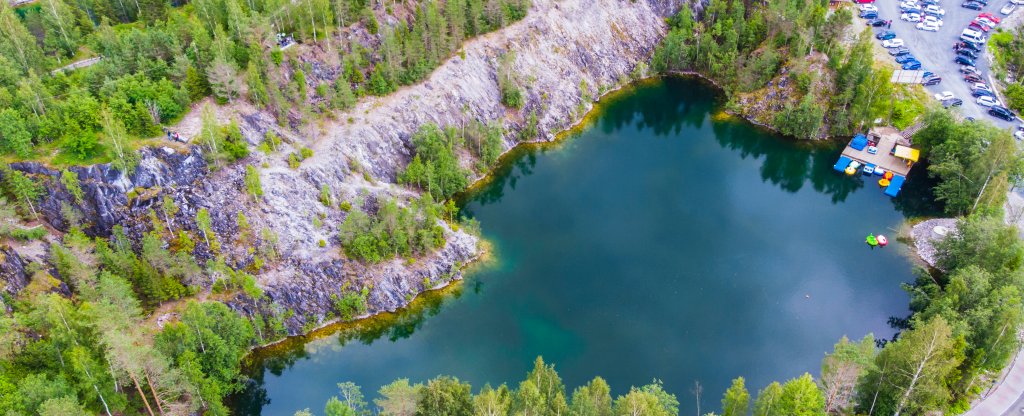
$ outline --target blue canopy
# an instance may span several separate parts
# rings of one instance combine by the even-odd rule
[[[905,181],[905,177],[898,175],[894,175],[890,181],[890,185],[886,188],[884,193],[891,197],[896,197]]]
[[[864,149],[867,145],[868,141],[866,136],[862,134],[857,134],[850,143],[850,147],[854,148],[856,150],[860,151]]]
[[[843,172],[850,164],[852,160],[848,157],[844,156],[840,156],[837,162],[834,166],[834,170],[839,172]]]

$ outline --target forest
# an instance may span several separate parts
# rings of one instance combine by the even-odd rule
[[[922,101],[911,89],[894,86],[888,82],[892,68],[874,62],[872,33],[864,28],[851,43],[841,40],[853,23],[850,7],[839,7],[830,13],[828,0],[778,0],[750,3],[734,0],[712,0],[700,17],[686,9],[669,19],[670,31],[652,58],[652,67],[659,71],[692,71],[710,79],[725,90],[730,106],[737,110],[739,100],[746,95],[755,102],[763,99],[763,90],[774,82],[787,82],[793,86],[785,89],[785,106],[771,113],[769,122],[782,133],[802,139],[847,136],[864,129],[868,122],[881,117],[898,127],[905,128],[924,110]]]
[[[43,186],[59,186],[80,202],[84,195],[79,177],[72,170],[62,169],[58,183],[42,183],[37,176],[6,167],[9,162],[33,160],[57,167],[107,162],[122,172],[131,173],[140,161],[137,150],[193,109],[199,112],[202,126],[194,139],[213,171],[246,157],[251,152],[236,121],[219,121],[210,105],[194,106],[209,96],[225,106],[241,100],[273,113],[279,123],[291,128],[351,107],[364,95],[385,95],[399,87],[417,82],[458,51],[464,41],[521,19],[530,5],[529,0],[467,0],[373,3],[363,0],[248,1],[230,0],[165,1],[41,0],[14,8],[0,3],[0,151],[4,158],[0,234],[20,240],[42,239],[47,228],[21,226],[38,218]],[[241,359],[250,349],[287,336],[283,322],[295,313],[267,302],[252,273],[277,260],[277,236],[269,229],[255,229],[241,212],[233,221],[239,235],[229,237],[213,232],[210,213],[202,208],[184,224],[175,201],[166,196],[152,208],[142,237],[134,242],[120,226],[108,237],[91,237],[81,231],[90,221],[69,204],[60,208],[71,229],[48,245],[49,263],[24,263],[31,282],[21,292],[0,296],[0,415],[228,414],[222,399],[242,387]],[[396,256],[415,257],[444,244],[441,219],[454,223],[454,205],[438,203],[466,183],[465,171],[460,181],[413,201],[380,200],[380,209],[365,213],[363,204],[335,200],[330,189],[322,190],[322,203],[351,213],[341,227],[344,253],[368,264]],[[493,164],[502,132],[497,126],[466,125],[449,145],[475,142],[475,153]],[[333,296],[334,307],[327,318],[351,319],[366,312],[367,287],[350,287]],[[337,76],[318,76],[319,67],[298,57],[294,41],[333,55],[341,64]],[[248,245],[254,261],[245,268],[232,266],[221,251],[225,243]],[[245,169],[244,193],[257,202],[264,193],[255,167]],[[256,150],[272,153],[282,140],[271,132]],[[313,153],[304,147],[287,156],[292,169]],[[159,308],[176,310],[178,318],[168,322],[154,322]],[[241,314],[232,299],[252,304]],[[515,104],[516,88],[508,85],[510,103]],[[64,68],[80,61],[93,64],[76,68]],[[212,258],[203,263],[197,253]]]
[[[128,173],[139,163],[136,151],[208,96],[228,106],[242,99],[275,115],[278,123],[294,127],[351,107],[364,95],[384,95],[420,80],[457,52],[464,41],[523,18],[529,0],[473,0],[377,2],[362,0],[210,0],[178,1],[40,0],[16,9],[0,2],[0,149],[5,162],[39,160],[58,167],[111,161],[117,169]],[[121,227],[108,237],[88,237],[81,229],[83,215],[66,206],[71,230],[50,244],[51,264],[27,263],[30,284],[16,296],[0,296],[0,415],[228,414],[224,399],[246,382],[239,365],[249,350],[285,336],[284,320],[295,312],[257,306],[264,296],[253,275],[278,256],[274,231],[254,228],[241,212],[234,220],[240,243],[251,247],[256,260],[250,268],[231,268],[219,251],[224,237],[211,230],[209,212],[199,209],[192,228],[175,221],[175,201],[164,199],[151,211],[141,241],[132,242]],[[722,400],[721,414],[921,414],[935,410],[961,412],[1018,348],[1024,251],[1015,231],[1000,221],[1006,190],[1020,181],[1021,165],[1008,135],[992,129],[966,136],[968,127],[940,110],[925,113],[926,126],[915,138],[933,160],[928,171],[939,181],[934,193],[950,215],[964,215],[958,233],[940,246],[940,272],[921,270],[917,280],[904,288],[911,296],[912,316],[894,322],[902,331],[895,340],[840,340],[823,361],[821,372],[766,386],[753,396],[739,377]],[[871,63],[870,38],[862,33],[850,46],[836,41],[851,19],[845,10],[829,15],[825,1],[775,0],[751,5],[733,0],[713,0],[698,19],[687,10],[668,20],[672,31],[653,55],[652,66],[659,71],[694,71],[713,76],[731,97],[760,90],[786,66],[801,97],[777,115],[780,131],[801,138],[851,133],[881,114],[904,121],[924,112],[888,84],[886,70]],[[470,174],[483,172],[501,155],[503,127],[476,122],[460,126],[424,125],[413,138],[413,161],[399,172],[399,183],[424,192],[420,200],[381,201],[377,210],[335,199],[329,188],[322,191],[323,204],[348,212],[339,234],[345,256],[370,264],[397,257],[412,258],[443,245],[443,224],[458,227],[451,197],[468,186]],[[473,387],[448,376],[416,384],[403,379],[382,388],[372,407],[352,383],[339,384],[339,397],[324,405],[323,414],[449,415],[680,414],[677,400],[656,381],[614,396],[600,377],[568,394],[553,367],[538,360],[533,371],[517,387]],[[246,157],[251,152],[235,122],[221,123],[205,105],[197,143],[214,169]],[[35,219],[43,186],[25,173],[4,167],[0,218]],[[326,77],[287,46],[289,36],[336,56],[341,66],[338,76]],[[367,287],[349,287],[334,297],[333,317],[349,319],[366,312]],[[500,85],[503,104],[522,108],[522,96],[506,67]],[[27,229],[2,221],[0,234],[17,239],[38,239],[43,228]],[[82,198],[78,176],[63,169],[58,186]],[[263,192],[254,168],[245,170],[246,194],[257,200]],[[155,323],[155,310],[172,307],[180,311],[179,320]],[[287,157],[292,168],[313,153],[303,148]],[[72,70],[62,67],[95,57],[95,64]],[[480,161],[472,167],[458,163],[465,152]],[[259,150],[273,149],[279,139],[270,134]],[[242,314],[232,298],[254,304]],[[211,253],[211,261],[196,261],[197,250]],[[529,114],[526,135],[536,126],[536,114]]]
[[[16,9],[0,4],[0,150],[10,160],[42,160],[57,164],[80,164],[122,159],[144,139],[160,135],[162,127],[182,118],[193,103],[211,95],[221,104],[243,99],[276,115],[278,122],[294,126],[318,117],[330,117],[333,109],[348,109],[363,95],[385,95],[400,86],[418,82],[461,47],[464,40],[499,28],[524,17],[530,0],[478,0],[403,2],[380,6],[364,0],[200,0],[191,2],[83,0],[42,0]],[[333,77],[315,75],[323,69],[297,57],[290,41],[309,42],[341,63],[341,72]],[[64,65],[99,57],[92,65],[70,70]],[[381,18],[394,24],[380,24]]]

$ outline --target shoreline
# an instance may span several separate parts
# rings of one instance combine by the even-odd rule
[[[650,75],[619,85],[606,91],[587,104],[585,112],[565,128],[547,138],[538,137],[534,139],[518,142],[501,153],[493,166],[484,173],[475,177],[465,189],[455,194],[452,199],[460,204],[464,203],[467,197],[495,180],[497,172],[511,160],[519,152],[531,147],[540,148],[560,146],[567,139],[582,132],[593,123],[603,108],[636,89],[667,77],[674,77],[695,79],[714,86],[719,94],[718,99],[724,98],[721,94],[725,91],[717,82],[697,72],[691,71],[672,71]],[[288,336],[263,344],[256,345],[250,348],[242,362],[249,362],[263,351],[280,348],[284,345],[296,342],[305,343],[330,336],[376,318],[397,315],[415,308],[417,303],[421,302],[422,295],[441,294],[453,290],[464,280],[464,274],[473,268],[481,265],[481,260],[489,257],[491,253],[488,242],[481,238],[481,251],[458,268],[453,278],[444,283],[416,293],[405,305],[394,310],[384,310],[362,314],[346,321],[337,318],[327,321],[301,334]],[[722,113],[764,129],[787,140],[813,144],[834,142],[834,138],[819,140],[802,140],[781,134],[775,128],[755,121],[727,109],[723,109]]]

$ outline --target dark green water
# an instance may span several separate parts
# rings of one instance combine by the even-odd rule
[[[441,374],[453,375],[475,384],[518,384],[538,354],[555,364],[570,390],[599,374],[609,381],[615,395],[659,377],[679,397],[684,411],[693,412],[695,401],[690,392],[696,379],[704,386],[703,411],[715,410],[731,378],[744,375],[753,391],[773,380],[784,380],[809,371],[816,375],[821,357],[844,334],[856,339],[872,331],[881,338],[891,335],[886,319],[907,314],[907,298],[898,285],[912,279],[910,262],[900,253],[907,248],[892,239],[889,248],[872,250],[862,242],[869,231],[894,236],[906,213],[918,215],[924,178],[913,177],[898,200],[886,198],[876,187],[832,172],[840,148],[793,143],[736,120],[712,121],[721,104],[711,88],[694,80],[668,79],[648,83],[604,106],[594,125],[554,147],[518,150],[492,181],[466,198],[464,212],[480,220],[485,237],[494,244],[494,261],[469,275],[462,287],[450,294],[428,296],[409,311],[304,344],[296,343],[259,359],[250,371],[255,383],[235,400],[238,414],[284,415],[307,407],[319,413],[340,381],[356,381],[370,397],[378,387],[402,376],[420,382]]]

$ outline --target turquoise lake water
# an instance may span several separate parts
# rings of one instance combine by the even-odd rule
[[[555,364],[570,391],[598,374],[608,380],[615,395],[656,378],[680,398],[682,414],[693,414],[696,403],[691,391],[696,380],[703,386],[702,412],[715,411],[732,377],[744,376],[751,391],[809,372],[817,376],[821,358],[842,335],[891,337],[887,319],[907,315],[907,298],[899,283],[912,281],[912,266],[895,234],[905,217],[928,213],[927,181],[919,168],[896,200],[884,196],[874,183],[841,176],[831,169],[841,149],[838,145],[812,145],[781,138],[735,118],[715,117],[722,105],[714,89],[697,80],[670,78],[645,83],[602,104],[591,125],[553,146],[517,148],[497,171],[494,180],[465,196],[463,212],[479,220],[492,249],[492,260],[472,271],[458,289],[420,299],[411,310],[306,343],[296,343],[255,360],[250,388],[232,400],[238,414],[288,415],[306,407],[319,414],[341,381],[355,381],[371,399],[380,386],[403,376],[415,382],[446,374],[471,382],[476,390],[485,383],[517,385],[538,355]],[[871,250],[863,241],[868,232],[890,235],[890,247]]]

